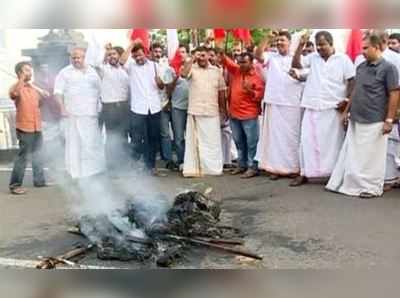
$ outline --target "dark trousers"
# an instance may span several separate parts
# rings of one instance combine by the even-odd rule
[[[144,115],[138,114],[131,112],[130,121],[130,133],[132,144],[133,154],[133,158],[137,160],[143,155],[145,164],[148,169],[154,169],[156,165],[156,157],[157,151],[159,147],[160,141],[160,113]]]
[[[105,148],[107,167],[110,170],[115,170],[119,169],[126,164],[128,157],[128,141],[129,119],[129,106],[128,102],[119,102],[115,103],[107,103],[103,104],[100,120],[104,123],[106,131],[106,141]]]
[[[171,111],[164,110],[161,113],[160,119],[160,124],[161,146],[161,156],[164,161],[172,161],[172,143],[170,131],[171,113]]]
[[[26,167],[29,154],[32,159],[33,179],[34,186],[41,186],[45,184],[45,180],[42,160],[41,155],[42,140],[42,136],[41,132],[30,133],[17,130],[17,136],[19,143],[19,149],[14,164],[9,186],[11,190],[12,189],[22,186]]]
[[[173,129],[175,148],[176,146],[177,161],[178,165],[179,165],[183,164],[184,160],[185,146],[185,134],[187,118],[187,110],[184,110],[173,108],[171,113],[172,117],[172,129]]]
[[[239,165],[242,168],[246,168],[257,169],[257,163],[255,159],[259,137],[259,127],[258,118],[253,119],[245,120],[230,119],[230,123],[232,131],[233,138],[238,151],[238,155]]]

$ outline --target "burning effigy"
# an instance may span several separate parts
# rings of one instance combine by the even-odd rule
[[[148,200],[144,197],[139,200],[128,201],[123,209],[114,210],[111,215],[84,216],[79,220],[80,231],[93,245],[97,251],[97,257],[102,260],[134,261],[143,262],[155,262],[158,266],[165,267],[171,266],[182,257],[191,246],[202,246],[261,260],[261,256],[236,248],[236,245],[244,245],[239,229],[220,225],[221,203],[198,191],[186,191],[177,195],[174,200],[172,206],[168,205],[168,200],[162,194]]]

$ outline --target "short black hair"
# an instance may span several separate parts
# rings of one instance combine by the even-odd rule
[[[141,51],[145,52],[145,48],[143,44],[142,43],[138,43],[133,46],[135,47],[133,47],[131,52],[134,53],[140,50],[143,50]]]
[[[392,33],[389,37],[389,39],[396,39],[399,43],[400,41],[400,33]]]
[[[314,47],[314,43],[312,41],[308,41],[305,46],[306,47]]]
[[[114,50],[121,56],[124,52],[125,51],[124,48],[123,48],[119,46],[115,46],[111,48]]]
[[[207,48],[207,51],[210,52],[215,52],[213,53],[218,54],[217,50],[215,49],[217,48],[210,47],[212,48]]]
[[[17,76],[18,76],[24,66],[28,66],[32,67],[32,64],[30,62],[26,61],[20,61],[22,62],[18,62],[15,66],[15,72]]]
[[[381,47],[382,41],[381,36],[380,36],[376,34],[368,34],[362,39],[364,40],[368,40],[371,46],[375,47],[380,49]]]
[[[239,56],[243,59],[246,57],[248,57],[251,63],[252,61],[253,63],[254,57],[254,55],[250,52],[244,52]]]
[[[179,47],[177,48],[185,48],[187,53],[189,53],[189,46],[186,44],[179,44]]]
[[[202,52],[208,52],[208,48],[203,46],[198,46],[200,47],[197,47],[195,51]]]
[[[323,37],[324,37],[327,42],[328,42],[330,46],[333,46],[334,43],[332,34],[330,32],[326,31],[321,31],[317,32],[317,33],[315,37],[316,42]]]
[[[162,44],[158,42],[155,42],[151,44],[150,50],[153,50],[158,48],[162,50],[164,50],[164,48]]]
[[[278,36],[282,36],[286,37],[290,42],[292,38],[292,37],[290,33],[288,31],[282,30],[283,31],[279,31]]]

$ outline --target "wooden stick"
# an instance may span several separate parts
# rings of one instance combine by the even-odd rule
[[[225,55],[228,51],[228,43],[230,34],[230,30],[227,30],[225,44]]]
[[[196,238],[198,237],[194,238],[193,239],[207,242],[216,244],[220,244],[237,245],[243,245],[246,243],[242,240],[237,240],[225,239],[221,239],[203,238]]]
[[[173,235],[168,234],[168,235],[164,236],[172,240],[183,241],[204,246],[207,247],[212,248],[226,252],[238,255],[240,255],[258,260],[263,260],[263,257],[254,253],[239,249],[237,249],[220,245],[198,240],[192,238],[184,237]]]
[[[152,245],[153,243],[150,239],[142,238],[128,235],[125,239],[128,241],[137,243],[142,244],[148,245]]]
[[[47,258],[40,262],[36,267],[36,269],[54,269],[57,265],[62,263],[66,263],[65,260],[67,261],[73,258],[81,255],[89,251],[93,248],[93,245],[89,245],[87,246],[74,248],[74,249],[60,256],[53,258]]]

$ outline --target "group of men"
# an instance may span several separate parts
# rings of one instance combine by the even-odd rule
[[[168,169],[181,170],[184,177],[201,177],[205,175],[222,175],[224,168],[232,164],[232,152],[237,153],[237,165],[229,173],[245,179],[257,176],[260,170],[266,171],[272,181],[286,176],[292,178],[291,186],[298,186],[313,178],[326,179],[328,190],[365,198],[382,196],[385,180],[390,187],[400,181],[400,140],[397,113],[399,98],[400,47],[399,36],[373,31],[365,35],[363,42],[363,53],[354,63],[346,54],[336,52],[332,35],[327,30],[316,33],[314,45],[306,35],[302,37],[294,54],[290,52],[292,36],[288,31],[279,31],[265,37],[254,51],[235,47],[230,57],[220,48],[199,47],[190,55],[187,46],[181,45],[178,51],[184,63],[179,67],[170,66],[164,56],[163,45],[153,42],[149,54],[141,42],[136,39],[126,50],[108,45],[104,64],[93,67],[85,63],[85,49],[76,48],[71,53],[71,64],[62,70],[55,79],[54,96],[64,120],[66,170],[72,178],[86,178],[106,171],[118,171],[132,160],[143,160],[145,171],[152,175],[163,176],[156,166],[158,150]],[[17,105],[17,125],[20,148],[10,183],[10,191],[15,194],[22,194],[26,191],[21,188],[27,153],[35,153],[33,166],[35,186],[46,186],[41,164],[38,160],[41,136],[39,98],[48,96],[45,91],[30,83],[33,72],[29,63],[23,62],[15,66],[19,81],[11,88],[10,95]],[[102,128],[104,123],[106,137],[104,150]]]

